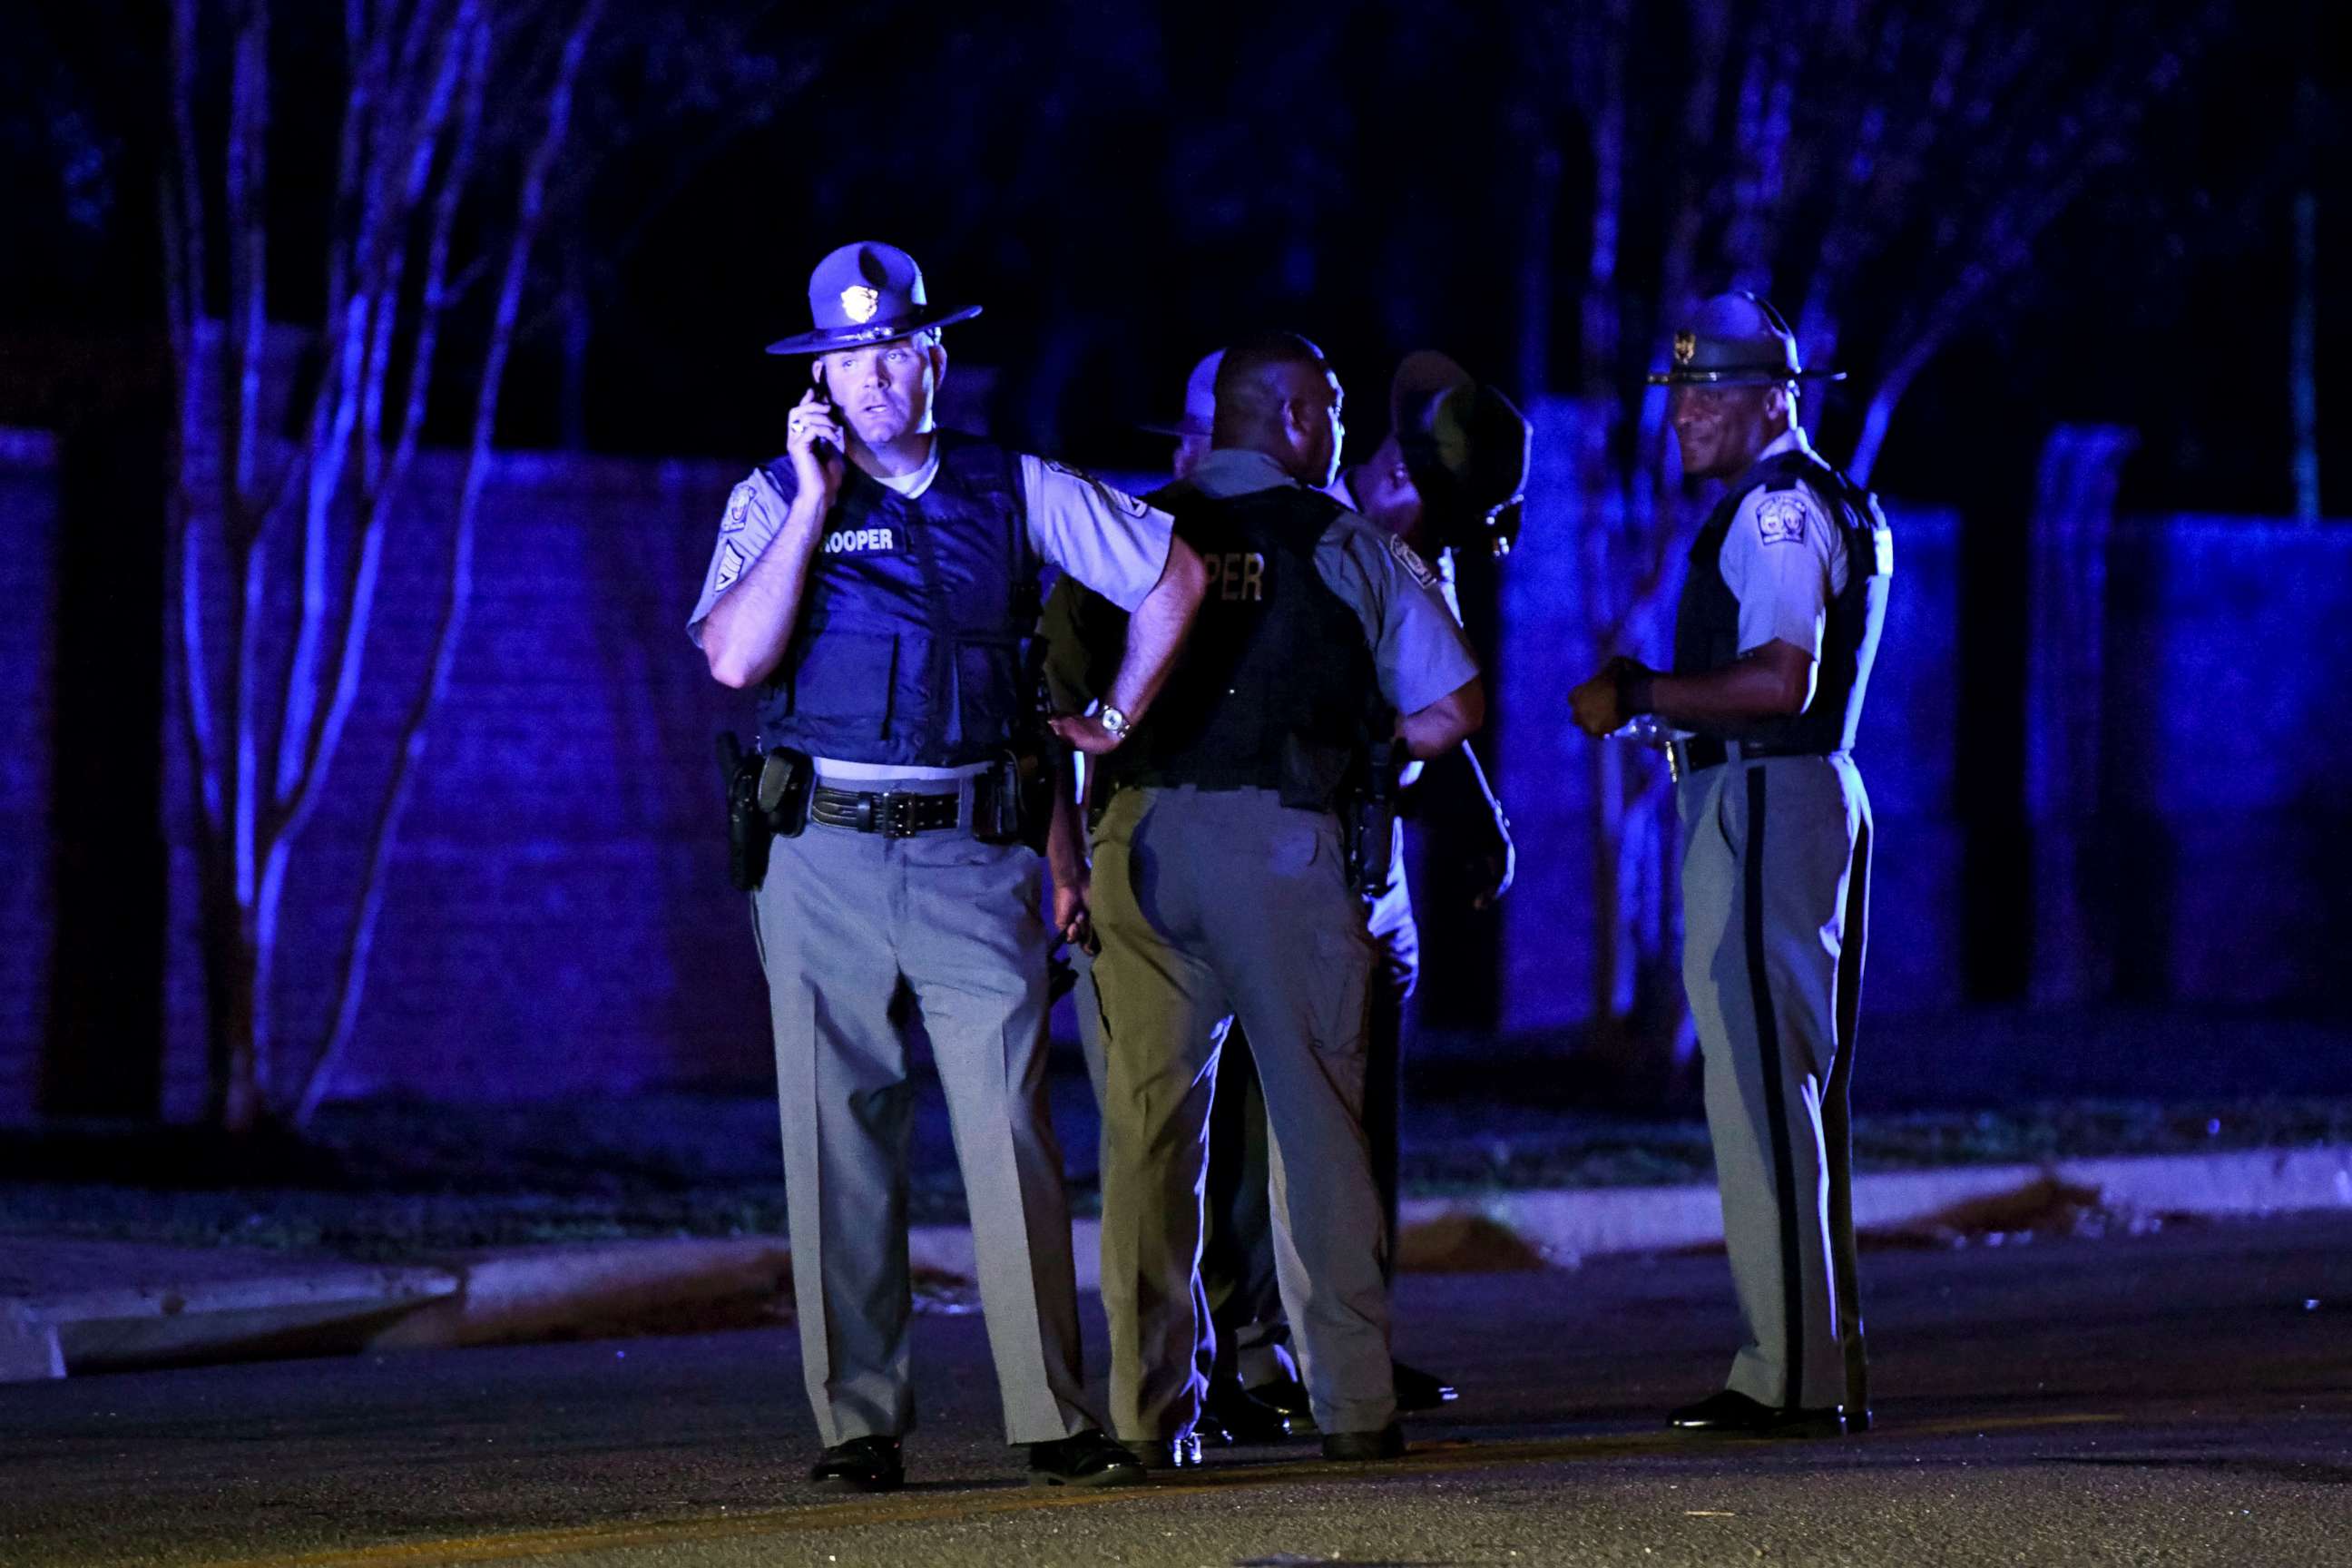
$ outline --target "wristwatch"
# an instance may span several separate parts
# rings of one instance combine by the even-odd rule
[[[1123,739],[1130,725],[1130,720],[1124,710],[1105,702],[1098,709],[1095,716],[1106,732],[1115,740]]]

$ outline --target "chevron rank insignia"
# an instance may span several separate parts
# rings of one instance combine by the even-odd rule
[[[730,542],[722,544],[713,581],[714,590],[723,591],[730,587],[740,575],[748,558]]]

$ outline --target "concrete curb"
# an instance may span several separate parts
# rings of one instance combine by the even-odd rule
[[[22,1303],[0,1301],[0,1383],[32,1381],[65,1376],[65,1365],[58,1332],[53,1325],[36,1320]]]
[[[361,1348],[376,1329],[416,1307],[459,1291],[462,1279],[447,1269],[429,1267],[373,1268],[347,1263],[313,1261],[269,1268],[257,1258],[254,1275],[184,1285],[162,1280],[38,1297],[15,1303],[28,1323],[52,1334],[59,1355],[57,1369],[47,1375],[194,1361],[263,1359]]]
[[[2210,1155],[2120,1157],[1883,1173],[1856,1178],[1853,1189],[1856,1228],[1873,1232],[1934,1232],[1959,1211],[2073,1191],[2105,1209],[2133,1215],[2242,1216],[2352,1207],[2352,1146],[2288,1151],[2264,1150]],[[1404,1204],[1402,1249],[1410,1268],[1417,1230],[1475,1216],[1496,1224],[1553,1263],[1570,1267],[1582,1258],[1619,1253],[1668,1251],[1722,1243],[1719,1200],[1713,1185],[1675,1186],[1503,1193],[1460,1199],[1416,1199]]]
[[[373,1268],[341,1260],[122,1247],[159,1260],[136,1282],[64,1291],[21,1287],[0,1296],[0,1383],[137,1366],[376,1350],[436,1348],[575,1336],[697,1305],[770,1300],[790,1288],[788,1244],[779,1237],[631,1241],[446,1257],[406,1268]],[[1929,1234],[2008,1209],[2031,1215],[2060,1199],[2126,1215],[2237,1216],[2333,1209],[2352,1215],[2352,1146],[2200,1155],[2113,1158],[1867,1175],[1854,1183],[1855,1222],[1864,1230]],[[1712,1185],[1500,1193],[1407,1202],[1401,1247],[1406,1268],[1465,1270],[1564,1266],[1611,1254],[1675,1250],[1721,1242],[1720,1210]],[[916,1268],[969,1279],[977,1274],[968,1226],[917,1226],[908,1238]],[[1084,1218],[1072,1227],[1079,1289],[1099,1289],[1099,1223]],[[190,1285],[151,1277],[200,1257],[207,1278]]]
[[[1857,1178],[1853,1193],[1856,1225],[1865,1230],[1932,1229],[1953,1210],[2068,1188],[2086,1192],[2106,1209],[2146,1215],[2246,1215],[2336,1208],[2352,1212],[2352,1146],[2202,1155],[2120,1157],[1883,1173]],[[1587,1258],[1704,1247],[1723,1241],[1719,1196],[1711,1184],[1663,1186],[1501,1192],[1458,1198],[1416,1198],[1402,1204],[1400,1255],[1407,1271],[1475,1270],[1454,1243],[1472,1221],[1508,1233],[1493,1250],[1509,1256],[1530,1249],[1545,1262],[1570,1267]],[[973,1278],[975,1268],[971,1232],[963,1226],[917,1226],[909,1237],[915,1265]],[[1099,1289],[1099,1222],[1083,1217],[1073,1223],[1078,1289]]]
[[[405,1314],[370,1338],[370,1349],[442,1348],[518,1342],[572,1334],[653,1311],[745,1299],[769,1299],[790,1288],[788,1245],[780,1237],[639,1241],[590,1246],[552,1246],[528,1251],[475,1255],[448,1261],[461,1281],[458,1290]]]

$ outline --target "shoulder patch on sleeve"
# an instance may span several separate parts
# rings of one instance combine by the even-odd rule
[[[1425,589],[1436,589],[1439,584],[1438,573],[1400,535],[1389,534],[1387,541],[1388,552],[1415,582]]]
[[[722,544],[713,580],[714,591],[725,591],[739,578],[748,560],[731,541]]]
[[[1756,515],[1759,534],[1764,544],[1801,543],[1805,537],[1805,523],[1810,508],[1801,497],[1793,493],[1777,492],[1765,495],[1758,504]]]
[[[736,486],[730,495],[719,527],[722,533],[738,531],[746,526],[756,494],[756,487],[753,481],[748,479]]]
[[[1107,483],[1094,474],[1051,458],[1041,459],[1048,469],[1092,488],[1108,509],[1138,520],[1147,517],[1152,509],[1142,500]]]

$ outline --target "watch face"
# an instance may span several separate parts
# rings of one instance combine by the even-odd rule
[[[1124,733],[1129,724],[1128,717],[1123,711],[1114,707],[1104,705],[1097,716],[1104,729],[1114,736]]]

